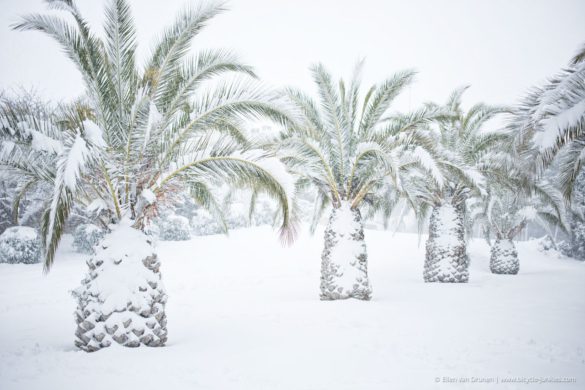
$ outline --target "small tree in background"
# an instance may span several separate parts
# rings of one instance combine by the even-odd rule
[[[527,186],[518,181],[518,185],[513,188],[491,186],[486,195],[472,202],[470,208],[470,216],[473,222],[481,226],[488,240],[495,238],[491,245],[490,269],[493,274],[518,274],[520,264],[514,240],[526,227],[530,223],[536,224],[550,233],[550,226],[560,226],[565,229],[565,208],[561,193],[547,182],[541,182]]]
[[[484,124],[496,115],[508,111],[502,107],[494,107],[479,103],[473,106],[466,112],[462,109],[462,96],[467,87],[454,90],[444,107],[449,116],[439,121],[428,129],[433,144],[434,168],[437,172],[434,181],[424,177],[413,177],[416,183],[420,205],[420,215],[426,215],[426,211],[431,208],[424,269],[423,275],[425,282],[467,282],[469,278],[467,248],[465,229],[466,200],[471,196],[479,196],[484,193],[487,183],[504,179],[507,174],[507,168],[511,163],[509,155],[503,146],[505,141],[510,139],[508,133],[501,131],[485,131]]]

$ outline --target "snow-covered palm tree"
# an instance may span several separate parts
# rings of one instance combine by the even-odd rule
[[[263,116],[284,124],[290,120],[283,112],[278,98],[257,84],[249,67],[240,63],[232,53],[222,50],[207,50],[188,57],[192,40],[208,21],[224,9],[221,3],[200,3],[181,12],[174,23],[164,31],[154,46],[144,66],[137,67],[135,29],[129,6],[125,0],[113,0],[108,3],[105,14],[104,40],[94,34],[72,0],[48,0],[49,7],[66,13],[66,18],[36,14],[26,16],[14,27],[19,30],[38,30],[54,38],[81,73],[86,90],[86,109],[73,110],[68,118],[55,171],[53,196],[44,215],[42,227],[46,270],[51,267],[67,219],[74,204],[91,199],[91,209],[101,209],[101,215],[107,218],[110,231],[88,263],[89,272],[75,293],[78,301],[76,345],[89,352],[117,343],[127,346],[162,346],[167,338],[165,306],[167,298],[160,276],[160,262],[152,245],[152,238],[144,233],[150,218],[156,215],[158,205],[172,201],[178,191],[187,190],[205,207],[221,219],[221,211],[209,188],[219,182],[251,187],[266,192],[278,201],[282,209],[281,230],[283,239],[290,239],[292,232],[290,192],[279,179],[284,170],[277,161],[253,150],[243,131],[246,120]],[[229,71],[236,76],[223,77]]]
[[[581,195],[585,192],[585,135],[585,45],[583,45],[567,66],[542,85],[533,88],[516,108],[514,118],[511,122],[511,127],[517,131],[517,147],[526,157],[527,167],[532,167],[536,161],[537,172],[541,173],[553,163],[558,172],[557,179],[560,187],[566,199],[572,202],[571,241],[572,255],[585,261],[585,196]]]
[[[564,220],[565,210],[563,198],[560,191],[546,181],[535,183],[524,180],[518,180],[513,188],[495,185],[490,187],[484,196],[472,199],[469,206],[472,223],[480,225],[488,241],[491,245],[490,269],[493,274],[518,274],[520,264],[514,240],[526,227],[530,223],[541,227],[551,234],[550,226],[559,226],[566,230],[566,225]],[[491,242],[492,235],[495,240]]]
[[[389,186],[400,193],[405,192],[408,184],[402,176],[410,169],[420,165],[427,153],[422,146],[424,140],[419,140],[418,128],[439,115],[439,110],[425,108],[411,114],[391,117],[387,113],[393,100],[413,79],[415,73],[409,70],[397,73],[386,81],[372,86],[363,95],[360,86],[361,63],[357,65],[353,77],[349,83],[342,80],[335,84],[330,73],[320,64],[311,68],[313,78],[318,90],[319,98],[317,102],[301,91],[290,89],[287,95],[302,114],[303,120],[299,126],[289,127],[277,145],[278,154],[292,172],[301,177],[300,183],[312,186],[317,190],[313,228],[328,206],[332,207],[325,233],[324,249],[322,254],[320,296],[322,300],[353,298],[369,300],[372,293],[367,267],[367,256],[362,219],[362,206],[368,204],[372,207],[382,202],[381,191]],[[389,197],[385,203],[393,201]]]
[[[429,133],[435,146],[433,152],[436,173],[433,181],[425,177],[414,177],[418,191],[418,198],[420,202],[420,215],[424,215],[431,208],[428,239],[426,245],[426,255],[423,275],[425,282],[467,282],[469,277],[468,267],[469,261],[467,253],[465,231],[465,202],[471,195],[484,193],[487,181],[505,179],[506,169],[510,163],[508,153],[502,148],[498,148],[509,135],[502,131],[489,131],[484,128],[485,123],[498,114],[506,112],[506,108],[491,106],[481,103],[474,105],[466,113],[462,107],[462,96],[467,87],[456,89],[451,95],[444,107],[450,115],[429,128]]]

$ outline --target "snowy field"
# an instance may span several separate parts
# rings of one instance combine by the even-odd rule
[[[366,230],[374,298],[371,302],[354,301],[320,302],[318,289],[322,235],[302,235],[292,248],[282,248],[272,230],[265,227],[233,231],[230,236],[199,237],[186,242],[160,242],[158,246],[163,265],[163,278],[170,298],[167,306],[169,339],[167,347],[130,349],[115,346],[89,355],[73,348],[75,302],[69,294],[85,273],[84,257],[71,251],[67,236],[51,274],[43,277],[41,265],[0,265],[0,390],[56,389],[223,389],[358,390],[381,389],[585,389],[585,264],[537,251],[535,243],[519,243],[521,270],[519,276],[495,276],[488,271],[488,247],[479,239],[471,243],[471,282],[465,285],[422,283],[424,241],[419,247],[416,235]],[[556,377],[575,378],[576,382],[540,384],[500,383],[507,378],[533,379]],[[469,383],[446,383],[447,379],[468,379]],[[494,382],[480,384],[477,380]]]

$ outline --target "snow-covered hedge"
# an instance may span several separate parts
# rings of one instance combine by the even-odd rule
[[[199,209],[191,219],[191,226],[194,234],[198,236],[203,236],[208,235],[219,234],[223,233],[222,226],[214,219],[213,219],[209,213],[202,209]]]
[[[73,236],[74,238],[73,245],[77,252],[91,254],[95,253],[95,247],[101,240],[105,234],[105,230],[93,224],[80,224],[74,231]]]
[[[0,236],[0,263],[9,263],[13,264],[18,263],[31,264],[41,262],[41,245],[40,238],[37,232],[34,228],[22,226],[17,226],[6,229]]]
[[[189,221],[186,217],[170,214],[171,215],[166,215],[160,218],[158,222],[159,236],[160,240],[167,241],[180,241],[189,240],[191,237]]]
[[[545,236],[538,240],[538,248],[541,252],[545,252],[553,250],[557,250],[557,246],[554,241],[552,237],[548,235]]]

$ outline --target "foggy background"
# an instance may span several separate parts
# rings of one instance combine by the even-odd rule
[[[255,67],[259,75],[272,86],[293,85],[313,91],[308,66],[320,60],[336,77],[348,75],[358,58],[365,58],[364,82],[369,83],[382,80],[401,68],[416,68],[419,72],[416,83],[398,99],[394,108],[403,111],[429,100],[444,101],[451,90],[463,84],[472,84],[464,100],[467,106],[479,101],[495,104],[513,104],[530,86],[540,82],[563,66],[585,40],[585,0],[485,0],[481,1],[453,0],[448,1],[320,0],[275,1],[271,0],[233,0],[227,3],[230,10],[214,19],[195,40],[194,47],[233,48],[244,61]],[[34,88],[40,96],[54,100],[69,100],[83,93],[82,81],[74,67],[51,39],[38,32],[14,32],[9,28],[21,15],[32,12],[48,12],[43,0],[0,0],[2,11],[0,18],[0,88],[10,90],[21,86],[28,89]],[[157,34],[171,22],[180,8],[196,0],[130,0],[138,31],[139,59],[144,58]],[[101,34],[105,0],[77,0],[78,6],[92,25],[95,33]]]

